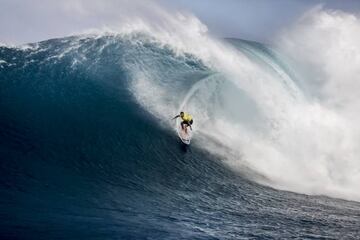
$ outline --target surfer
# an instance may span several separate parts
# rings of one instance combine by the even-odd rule
[[[187,127],[190,127],[191,131],[192,129],[191,125],[193,124],[193,118],[190,114],[186,113],[185,114],[182,110],[179,115],[176,116],[172,119],[175,119],[179,117],[181,117],[182,120],[181,125],[182,129],[186,131],[184,132],[187,132]]]

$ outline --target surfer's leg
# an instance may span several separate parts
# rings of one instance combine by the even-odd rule
[[[187,133],[187,129],[189,125],[189,124],[186,120],[186,123],[184,120],[185,130],[186,135]]]
[[[192,131],[192,127],[191,127],[193,123],[193,120],[190,120],[189,125],[189,126]]]

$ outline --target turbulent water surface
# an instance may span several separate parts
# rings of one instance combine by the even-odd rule
[[[327,116],[337,115],[324,110],[321,104],[314,104],[299,81],[279,54],[262,44],[227,38],[226,43],[208,42],[209,52],[200,49],[179,52],[167,43],[160,42],[144,33],[127,35],[78,36],[49,40],[17,48],[4,46],[0,47],[0,208],[1,214],[0,235],[2,239],[224,239],[246,238],[269,239],[278,238],[341,239],[355,239],[360,237],[360,203],[338,199],[358,200],[357,176],[350,171],[358,166],[350,163],[339,168],[337,163],[344,158],[335,155],[336,160],[328,162],[327,158],[332,152],[317,145],[323,138],[323,133],[342,121],[328,117],[322,130],[314,112]],[[171,118],[181,109],[191,112],[195,117],[193,142],[189,148],[183,146],[177,137]],[[298,120],[296,113],[305,115],[305,120]],[[338,136],[336,131],[328,137],[336,140]],[[311,131],[315,125],[318,131]]]

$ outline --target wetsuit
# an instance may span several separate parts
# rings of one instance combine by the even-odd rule
[[[182,120],[181,125],[184,130],[184,128],[184,124],[188,125],[186,126],[185,127],[190,126],[190,127],[192,130],[191,125],[193,124],[193,119],[191,115],[186,113],[184,113],[183,116],[179,115],[175,116],[174,119],[178,117],[181,117]]]
[[[186,125],[191,126],[193,123],[193,119],[191,115],[186,113],[184,113],[184,115],[182,117],[180,116],[182,119],[183,120],[181,124],[183,125],[184,124],[188,124]]]

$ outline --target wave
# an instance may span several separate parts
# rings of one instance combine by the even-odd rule
[[[338,50],[335,42],[314,44],[307,36],[315,36],[319,28],[330,34],[334,26],[337,31],[357,25],[357,18],[343,13],[315,9],[289,30],[272,46],[255,42],[236,39],[216,39],[211,37],[202,23],[190,15],[163,13],[161,24],[140,20],[124,25],[122,29],[59,38],[18,46],[0,46],[0,182],[2,221],[0,225],[0,234],[3,239],[112,238],[198,239],[269,238],[313,237],[356,238],[359,224],[359,203],[320,196],[310,196],[296,193],[323,195],[359,201],[357,186],[359,178],[357,117],[356,78],[357,50],[352,38],[342,38],[344,52]],[[194,137],[189,148],[182,146],[170,119],[181,110],[189,111],[194,117]],[[318,65],[306,59],[314,51]],[[346,71],[332,67],[339,66],[348,58]],[[344,78],[347,87],[336,90]],[[310,76],[317,76],[316,89]],[[298,38],[297,32],[301,30],[305,39]],[[338,62],[327,54],[337,56]]]
[[[360,27],[358,18],[354,15],[317,9],[310,12],[291,30],[283,34],[274,47],[254,42],[234,39],[218,40],[207,34],[207,28],[197,19],[189,15],[178,14],[174,17],[166,13],[162,16],[167,24],[155,25],[139,19],[111,32],[86,34],[72,37],[56,39],[28,45],[21,49],[2,46],[0,54],[2,74],[2,94],[9,94],[8,90],[22,86],[33,78],[29,69],[47,67],[51,69],[54,64],[66,63],[66,69],[49,70],[50,77],[54,74],[66,77],[67,72],[82,74],[88,72],[98,77],[90,84],[97,85],[101,81],[119,91],[128,91],[138,104],[154,117],[155,121],[165,129],[172,130],[174,126],[169,119],[180,110],[191,112],[195,120],[194,147],[201,148],[223,159],[229,168],[240,172],[255,181],[275,188],[308,194],[325,195],[360,201],[360,196],[357,190],[360,179],[360,165],[357,160],[360,154],[357,144],[360,134],[356,123],[358,118],[357,85],[359,50],[354,43],[358,41],[357,31],[351,31]],[[319,42],[320,35],[326,32],[330,40],[338,29],[344,31],[340,50],[336,41]],[[23,73],[22,80],[13,81],[10,88],[8,80]],[[41,94],[41,88],[30,94]],[[87,95],[86,89],[77,94]],[[53,95],[61,97],[61,90]],[[339,62],[346,62],[340,66]],[[47,85],[53,84],[50,80]]]

